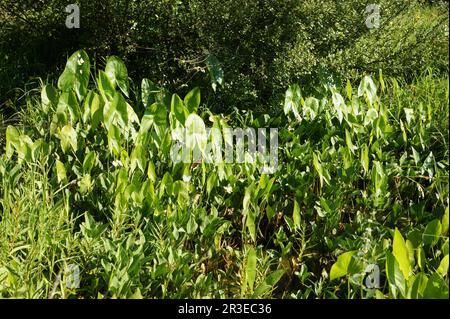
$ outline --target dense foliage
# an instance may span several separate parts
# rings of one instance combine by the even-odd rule
[[[365,10],[374,1],[368,0],[325,1],[321,0],[254,0],[250,1],[232,0],[193,0],[189,1],[171,0],[106,0],[100,1],[78,0],[81,14],[81,29],[69,29],[65,27],[67,0],[0,0],[0,105],[12,106],[22,93],[10,91],[37,76],[56,78],[65,58],[78,48],[85,48],[97,64],[102,65],[101,57],[116,55],[123,57],[129,67],[131,77],[135,79],[146,77],[171,90],[186,94],[191,87],[199,86],[204,94],[204,99],[213,111],[230,111],[233,107],[277,114],[280,100],[287,86],[293,83],[300,83],[304,89],[312,93],[324,82],[337,82],[350,78],[355,81],[366,73],[378,72],[381,67],[386,75],[407,76],[410,80],[429,66],[445,74],[448,70],[448,3],[437,1],[432,5],[424,1],[396,0],[380,0],[380,28],[368,28],[365,22],[372,12]],[[211,88],[210,82],[220,75],[217,91]],[[210,72],[214,64],[221,72]]]
[[[181,97],[145,78],[139,87],[131,85],[125,65],[118,57],[108,57],[105,69],[98,68],[91,77],[91,60],[82,49],[70,57],[56,87],[44,83],[40,96],[30,93],[16,123],[7,127],[4,153],[0,157],[0,297],[80,298],[127,297],[131,298],[242,297],[329,298],[448,298],[448,186],[449,145],[448,135],[449,89],[448,76],[436,76],[431,69],[408,84],[380,73],[338,85],[323,83],[311,97],[297,84],[289,86],[281,109],[270,116],[235,110],[227,115],[211,113],[201,90],[195,88]],[[222,130],[228,127],[279,127],[279,168],[274,174],[262,174],[256,162],[214,164],[205,162],[174,163],[169,156],[175,128],[186,127],[195,135],[194,144],[203,149],[202,138],[215,139],[214,135],[206,135],[205,125]],[[68,287],[64,270],[71,264],[79,265],[81,282],[79,289]],[[371,264],[380,268],[380,286],[373,290],[365,285],[365,271]]]

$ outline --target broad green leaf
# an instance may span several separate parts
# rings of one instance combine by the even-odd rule
[[[146,165],[147,158],[145,152],[145,148],[141,145],[136,145],[132,152],[131,157],[131,171],[134,171],[137,166],[144,174]]]
[[[155,167],[152,161],[149,161],[149,163],[147,173],[148,178],[153,182],[153,183],[157,181],[156,180],[157,176],[156,177]]]
[[[441,275],[437,273],[433,273],[429,278],[425,289],[423,295],[424,298],[429,299],[447,299],[449,298],[448,289],[448,284]]]
[[[349,274],[351,274],[351,265],[353,257],[353,255],[357,252],[355,251],[349,251],[339,255],[337,260],[332,266],[330,272],[330,281],[345,276]]]
[[[175,117],[181,125],[184,125],[186,120],[186,111],[183,102],[180,97],[176,94],[173,94],[171,104],[171,112]]]
[[[140,130],[143,133],[148,131],[152,125],[155,125],[161,127],[165,127],[167,124],[167,112],[166,108],[163,104],[159,103],[154,103],[147,108],[141,121],[141,125]]]
[[[188,222],[186,226],[186,230],[188,234],[194,234],[198,227],[197,221],[196,223],[195,219],[193,215],[190,215]]]
[[[414,147],[411,147],[412,149],[413,158],[416,165],[418,165],[418,164],[420,161],[420,154],[416,151]]]
[[[442,228],[440,221],[438,219],[434,219],[434,220],[428,223],[426,227],[422,236],[422,238],[423,242],[426,247],[433,247],[437,242],[442,231],[441,232]]]
[[[17,129],[13,126],[9,125],[6,130],[6,154],[7,158],[11,158],[14,152],[14,149],[18,149],[20,142],[20,135]]]
[[[375,84],[371,78],[370,76],[365,76],[360,83],[360,84],[358,88],[358,96],[362,96],[366,95],[372,105],[377,93],[377,89]]]
[[[83,172],[86,174],[90,174],[91,171],[94,165],[96,157],[96,155],[95,151],[90,151],[85,157],[84,161],[83,162]]]
[[[423,174],[424,173],[427,172],[430,179],[433,178],[435,169],[435,159],[433,153],[434,152],[430,152],[428,156],[425,160],[423,164],[421,169]]]
[[[74,128],[69,124],[68,124],[61,129],[61,135],[60,133],[61,141],[61,146],[64,152],[66,152],[69,150],[70,146],[74,152],[76,152],[78,147],[77,136],[77,134]]]
[[[128,124],[128,111],[127,104],[124,98],[120,93],[116,92],[112,103],[112,108],[117,112],[118,116],[119,123],[123,126],[121,127],[126,127]]]
[[[406,290],[406,285],[403,273],[400,269],[399,264],[394,256],[388,250],[386,253],[386,273],[389,284],[391,289],[390,289],[395,299],[397,295],[397,290],[399,290],[402,296],[405,296]]]
[[[371,124],[378,118],[378,114],[377,110],[373,108],[369,108],[364,119],[364,126]]]
[[[56,107],[58,103],[59,98],[58,91],[51,85],[46,85],[42,88],[41,93],[41,100],[44,112],[47,113],[50,109],[51,106]]]
[[[354,151],[358,148],[353,144],[352,140],[351,135],[348,131],[347,129],[345,130],[346,142],[347,147],[350,151],[350,152],[354,154]]]
[[[116,92],[113,84],[106,73],[104,71],[100,70],[98,76],[98,80],[97,78],[98,83],[99,91],[105,102],[111,102],[114,98]]]
[[[285,94],[284,112],[286,116],[288,113],[293,112],[296,118],[300,117],[299,116],[299,113],[301,96],[301,92],[300,87],[296,84],[289,86]]]
[[[198,108],[200,104],[201,97],[200,92],[200,88],[196,87],[187,94],[184,99],[184,103],[189,113],[196,113]]]
[[[204,154],[207,142],[207,134],[205,125],[202,119],[198,115],[194,114],[190,114],[187,119],[185,124],[186,130],[186,147],[193,151],[196,150],[201,152],[201,154]]]
[[[396,228],[394,233],[393,246],[393,254],[395,257],[399,265],[400,270],[402,271],[403,277],[407,280],[409,277],[412,271],[410,261],[408,249],[406,245],[405,241],[398,229]]]
[[[64,114],[67,110],[69,112],[72,124],[76,123],[77,121],[80,117],[80,113],[81,113],[79,105],[75,95],[72,91],[67,93],[62,93],[59,98],[57,108],[57,112],[64,112]]]
[[[109,149],[112,154],[118,155],[120,151],[120,141],[121,139],[120,134],[120,130],[117,126],[113,124],[110,128],[108,132],[108,145]]]
[[[105,72],[108,77],[113,85],[114,87],[116,84],[125,95],[127,97],[129,97],[129,91],[128,74],[127,69],[125,65],[121,59],[115,56],[108,57],[107,63],[105,68]]]
[[[423,298],[423,293],[426,288],[428,280],[427,276],[423,273],[419,273],[414,277],[410,278],[411,283],[409,284],[410,286],[408,294],[408,298],[413,299],[418,299]]]
[[[89,105],[91,116],[91,123],[92,129],[96,129],[98,125],[103,119],[103,105],[101,99],[99,95],[95,93],[93,93],[90,106]]]
[[[64,92],[69,92],[73,90],[76,94],[80,102],[86,94],[89,81],[90,73],[90,65],[89,58],[85,51],[81,50],[74,53],[68,60],[66,64],[65,69],[61,75],[58,80],[58,88]]]

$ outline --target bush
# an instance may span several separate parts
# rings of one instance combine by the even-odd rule
[[[66,56],[76,48],[84,47],[100,66],[104,63],[98,56],[121,55],[129,66],[131,77],[158,79],[158,84],[185,95],[188,87],[199,86],[206,92],[205,96],[211,107],[218,111],[230,111],[233,107],[263,111],[276,110],[278,101],[289,84],[297,81],[306,89],[311,90],[326,79],[339,80],[382,69],[387,74],[412,76],[427,66],[446,72],[448,68],[448,4],[437,3],[432,6],[404,0],[379,1],[381,8],[381,25],[379,29],[367,29],[365,7],[373,1],[331,1],[263,0],[241,1],[197,0],[186,2],[175,0],[147,0],[143,1],[125,0],[101,3],[84,0],[79,1],[81,13],[81,29],[67,30],[64,25],[66,1],[52,0],[37,2],[30,0],[24,1],[0,0],[0,14],[4,22],[0,36],[0,51],[3,61],[0,70],[1,95],[35,76],[43,76],[49,70],[59,72],[58,67]],[[216,56],[224,72],[224,84],[215,92],[211,88],[207,62],[210,55]]]
[[[252,112],[234,112],[228,116],[216,115],[205,106],[201,91],[194,88],[184,98],[161,91],[145,78],[142,82],[141,104],[137,105],[130,99],[130,86],[125,65],[118,57],[109,57],[104,68],[91,78],[90,59],[84,51],[78,51],[70,57],[56,87],[43,85],[40,98],[31,96],[18,124],[7,128],[5,152],[0,155],[0,297],[55,298],[271,298],[448,298],[448,208],[449,204],[448,161],[448,78],[436,78],[432,73],[421,76],[410,87],[391,78],[365,76],[357,87],[349,82],[344,88],[329,86],[319,98],[302,94],[299,85],[291,85],[286,92],[284,110],[275,116],[258,117]],[[247,157],[245,163],[192,162],[178,163],[171,160],[170,151],[176,140],[175,129],[187,127],[193,145],[205,151],[204,140],[223,142],[205,131],[206,118],[224,135],[225,127],[277,127],[279,131],[279,167],[273,174],[265,174],[259,165]],[[377,264],[383,281],[377,289],[364,289],[365,268]],[[68,287],[65,270],[70,265],[79,265],[80,288]]]

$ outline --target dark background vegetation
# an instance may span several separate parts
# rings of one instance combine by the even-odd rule
[[[67,56],[83,47],[98,64],[103,65],[105,56],[117,55],[123,58],[130,71],[130,78],[137,80],[147,77],[172,91],[183,94],[196,85],[200,86],[210,107],[216,111],[226,112],[234,107],[266,112],[277,111],[279,102],[289,84],[297,82],[307,91],[325,80],[338,81],[342,78],[352,78],[383,69],[384,74],[402,76],[411,79],[426,66],[435,68],[434,72],[448,72],[448,2],[435,1],[385,0],[375,1],[381,6],[381,25],[379,29],[368,29],[364,23],[368,15],[364,8],[374,0],[347,0],[343,1],[321,0],[253,0],[249,1],[235,0],[103,0],[99,1],[81,0],[0,0],[0,107],[7,110],[22,94],[14,88],[23,88],[27,82],[31,87],[36,86],[36,77],[50,77],[44,80],[54,81],[61,72]],[[224,86],[213,93],[205,61],[209,53],[214,54],[221,63],[225,76]],[[65,27],[65,7],[71,3],[78,3],[81,13],[81,29],[69,29]]]

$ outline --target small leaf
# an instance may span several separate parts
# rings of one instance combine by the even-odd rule
[[[293,220],[296,227],[299,228],[301,227],[301,221],[300,208],[298,203],[295,199],[294,201],[293,219]]]

